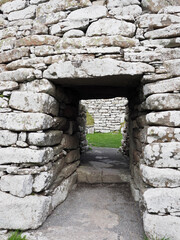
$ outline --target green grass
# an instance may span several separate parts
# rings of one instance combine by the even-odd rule
[[[119,133],[101,133],[87,134],[86,136],[89,144],[96,147],[104,147],[115,148],[119,148],[121,146],[122,134],[118,132]]]
[[[9,240],[27,240],[26,236],[22,237],[20,232],[18,231],[15,232],[14,231],[8,239]]]
[[[92,115],[87,111],[86,114],[86,125],[89,126],[94,125],[94,120]]]

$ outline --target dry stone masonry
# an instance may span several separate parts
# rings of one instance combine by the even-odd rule
[[[0,229],[33,229],[39,227],[56,206],[66,199],[68,193],[76,182],[77,176],[76,170],[80,163],[79,145],[82,132],[78,125],[83,124],[79,119],[83,116],[78,112],[79,106],[79,100],[119,97],[124,97],[128,98],[129,118],[128,130],[129,132],[131,187],[134,198],[140,203],[143,215],[144,227],[146,234],[150,239],[168,237],[172,240],[179,240],[180,232],[180,201],[179,197],[180,179],[180,61],[180,4],[179,0],[82,0],[59,1],[55,0],[16,0],[3,3],[0,7],[0,181]]]

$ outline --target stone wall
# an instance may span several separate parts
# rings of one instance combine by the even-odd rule
[[[0,24],[0,145],[0,210],[0,229],[21,229],[36,228],[41,225],[56,206],[66,198],[68,192],[76,181],[76,169],[79,164],[79,141],[80,137],[77,120],[79,100],[91,98],[127,97],[129,104],[129,132],[131,171],[132,179],[131,183],[132,193],[142,206],[145,232],[150,239],[168,237],[173,240],[179,240],[180,208],[179,194],[180,188],[180,107],[179,103],[180,97],[180,48],[180,8],[179,0],[111,0],[105,1],[75,0],[71,1],[41,0],[15,0],[1,5]]]
[[[86,108],[89,113],[93,116],[94,120],[94,131],[96,132],[109,133],[107,132],[119,131],[125,122],[125,116],[127,101],[125,98],[117,98],[119,97],[112,99],[104,99],[86,100],[82,100],[81,102]]]

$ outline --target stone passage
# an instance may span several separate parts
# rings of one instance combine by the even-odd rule
[[[149,239],[168,237],[172,240],[179,240],[180,232],[180,130],[180,36],[180,5],[179,0],[98,0],[94,1],[86,0],[70,0],[66,1],[48,0],[14,0],[1,4],[0,11],[0,141],[0,229],[33,229],[39,227],[58,204],[65,200],[72,187],[77,180],[77,175],[76,171],[80,163],[80,140],[83,134],[83,116],[78,112],[80,100],[124,97],[128,98],[129,117],[128,129],[129,137],[129,147],[131,179],[131,189],[134,197],[139,203],[143,212],[144,229]]]

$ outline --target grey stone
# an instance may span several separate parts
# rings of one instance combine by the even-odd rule
[[[144,160],[147,165],[152,167],[167,168],[169,167],[174,168],[178,168],[180,165],[180,143],[178,142],[169,142],[167,143],[154,143],[146,145],[143,152],[144,156]]]
[[[64,33],[63,37],[66,38],[80,37],[84,36],[84,32],[81,30],[73,29],[75,30],[69,30],[68,32]]]
[[[77,136],[78,135],[69,136],[71,135],[64,134],[63,136],[62,143],[61,141],[62,146],[66,149],[75,149],[79,147],[79,140]]]
[[[80,159],[80,151],[78,148],[77,150],[73,150],[67,153],[66,157],[65,158],[66,163],[70,163],[76,161]]]
[[[46,219],[50,212],[50,210],[51,198],[49,197],[33,195],[34,196],[27,196],[23,198],[16,197],[6,193],[0,192],[0,207],[1,211],[0,226],[1,229],[23,229],[21,230],[30,229],[35,229],[39,227]],[[16,220],[13,219],[12,216],[16,216]]]
[[[37,93],[29,92],[13,91],[10,98],[9,104],[11,108],[28,112],[38,112],[50,114],[57,116],[59,111],[59,105],[55,98],[45,93]]]
[[[0,31],[0,39],[5,39],[11,37],[15,37],[18,29],[18,27],[7,27],[9,28],[5,28],[1,30]]]
[[[12,37],[8,38],[5,39],[1,40],[0,41],[0,51],[10,50],[14,48],[16,42],[16,38]]]
[[[0,130],[0,146],[9,146],[15,144],[17,140],[17,133],[12,132],[7,130]]]
[[[160,188],[175,188],[180,187],[180,171],[178,170],[166,168],[166,169],[155,168],[153,167],[149,167],[145,165],[141,164],[140,168],[141,172],[144,182],[153,187]]]
[[[25,46],[37,46],[46,45],[50,45],[54,46],[55,44],[59,39],[59,37],[48,35],[31,35],[33,36],[28,36],[17,40],[16,42],[16,46],[18,47]]]
[[[67,178],[75,172],[80,163],[80,161],[76,161],[76,162],[69,164],[62,169],[61,175],[65,178]]]
[[[53,159],[53,157],[54,153],[52,148],[49,148],[49,147],[38,150],[34,150],[29,148],[19,148],[9,147],[7,148],[0,148],[1,157],[0,162],[0,164],[17,163],[35,163],[40,164],[48,162]]]
[[[162,29],[159,29],[147,32],[146,34],[145,32],[145,37],[148,38],[154,39],[163,38],[178,37],[180,34],[180,24],[173,24],[171,25],[166,27]]]
[[[21,9],[25,8],[26,4],[26,1],[24,0],[17,0],[13,1],[7,2],[3,4],[2,5],[0,8],[3,13],[9,13],[13,11],[21,10]]]
[[[164,66],[167,70],[170,74],[171,73],[172,76],[180,76],[180,72],[179,68],[180,60],[178,59],[174,60],[169,60],[164,62]]]
[[[61,144],[60,143],[62,139],[62,136],[63,132],[58,130],[50,130],[45,132],[39,133],[29,133],[28,136],[28,142],[30,145],[43,146],[52,146],[57,144]]]
[[[23,48],[18,48],[11,50],[1,53],[0,54],[0,63],[4,63],[19,59],[23,57],[28,57],[29,55],[29,48],[25,47],[21,47]]]
[[[135,20],[138,16],[142,14],[142,8],[140,6],[136,5],[129,5],[131,6],[120,7],[112,8],[109,12],[109,14],[113,15],[117,19],[121,19],[129,21],[135,21]]]
[[[34,73],[34,69],[28,68],[30,69],[25,68],[21,68],[23,69],[19,69],[14,71],[9,71],[1,72],[0,75],[0,81],[10,81],[21,82],[30,81],[34,79],[35,78]]]
[[[18,88],[18,83],[13,81],[0,81],[0,92],[11,90],[14,90]]]
[[[33,179],[31,175],[18,175],[20,176],[12,175],[6,175],[2,177],[1,178],[0,183],[0,187],[1,191],[8,192],[12,194],[13,195],[20,197],[26,197],[24,196],[29,195],[32,193],[32,189]]]
[[[114,19],[110,19],[103,18],[105,19],[101,19],[93,23],[88,27],[87,32],[87,36],[91,36],[110,35],[118,35],[120,32],[122,36],[129,37],[133,37],[135,33],[135,25],[131,23]]]
[[[137,5],[135,4],[139,5],[141,3],[137,0],[108,0],[107,3],[107,7],[109,8],[122,6]]]
[[[48,115],[40,113],[1,113],[0,116],[0,128],[5,129],[17,131],[36,131],[40,130],[47,129],[53,126],[54,122],[52,117]]]
[[[35,16],[36,8],[38,7],[34,6],[30,6],[22,10],[12,12],[8,14],[8,20],[11,21],[17,20],[24,19],[34,18]]]

